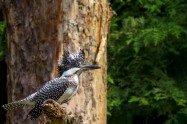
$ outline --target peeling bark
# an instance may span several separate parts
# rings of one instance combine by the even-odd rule
[[[74,115],[76,114],[68,113],[66,112],[66,108],[64,108],[59,104],[53,100],[49,100],[51,99],[47,100],[43,103],[43,106],[42,104],[44,114],[48,115],[46,116],[52,121],[49,123],[56,124],[74,124],[78,122],[76,121],[78,117],[79,116]]]
[[[4,0],[4,14],[7,24],[6,32],[7,50],[8,54],[7,56],[8,76],[7,87],[8,101],[11,102],[25,97],[39,89],[45,82],[59,75],[56,68],[58,64],[58,60],[63,53],[64,50],[68,50],[73,52],[80,48],[85,50],[87,64],[96,64],[102,67],[102,69],[83,73],[80,78],[80,84],[78,92],[68,103],[64,105],[67,113],[75,113],[79,117],[76,121],[76,123],[93,124],[106,124],[106,71],[107,67],[106,60],[106,44],[109,26],[109,21],[111,17],[111,11],[107,0],[63,0],[36,0],[32,1],[22,0]],[[22,109],[7,112],[7,124],[19,123],[17,124],[25,123],[29,124],[36,123],[26,118],[26,117],[31,107],[25,107]],[[42,124],[49,121],[45,116],[41,116],[36,122]]]

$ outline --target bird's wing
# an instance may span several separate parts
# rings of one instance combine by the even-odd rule
[[[37,93],[34,98],[34,100],[40,99],[42,98],[44,100],[48,99],[52,99],[57,100],[65,91],[68,87],[68,86],[70,83],[70,82],[67,78],[63,77],[59,77],[61,78],[56,78],[47,82]]]
[[[66,51],[62,57],[59,61],[58,69],[59,73],[59,77],[60,76],[62,75],[64,71],[66,71],[71,68],[76,67],[80,67],[80,65],[83,65],[85,60],[85,55],[84,50],[80,49],[78,49],[80,50],[75,53],[71,53],[67,51]]]
[[[30,118],[33,119],[37,118],[41,114],[42,110],[42,105],[45,100],[49,99],[58,100],[64,93],[70,83],[65,77],[59,77],[61,78],[56,78],[48,82],[38,91],[33,100],[36,102],[35,106],[29,113]]]

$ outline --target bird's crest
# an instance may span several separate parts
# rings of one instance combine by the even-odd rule
[[[80,65],[83,65],[85,61],[85,55],[84,50],[80,49],[75,53],[70,53],[69,51],[65,51],[64,55],[63,55],[59,61],[58,68],[59,76],[62,76],[63,72],[64,72],[70,69],[71,68],[76,67],[80,67]]]

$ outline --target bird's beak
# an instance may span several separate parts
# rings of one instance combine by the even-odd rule
[[[80,65],[81,69],[89,70],[94,69],[98,69],[102,68],[96,65],[81,65],[81,67]]]

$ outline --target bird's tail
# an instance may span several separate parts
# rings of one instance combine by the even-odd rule
[[[13,110],[14,109],[23,107],[25,104],[22,104],[22,101],[17,101],[15,102],[3,105],[2,107],[7,110]]]
[[[32,100],[33,98],[36,93],[34,93],[24,99],[14,102],[3,105],[2,107],[7,110],[12,110],[13,109],[20,108],[26,105],[33,105],[36,103]]]

